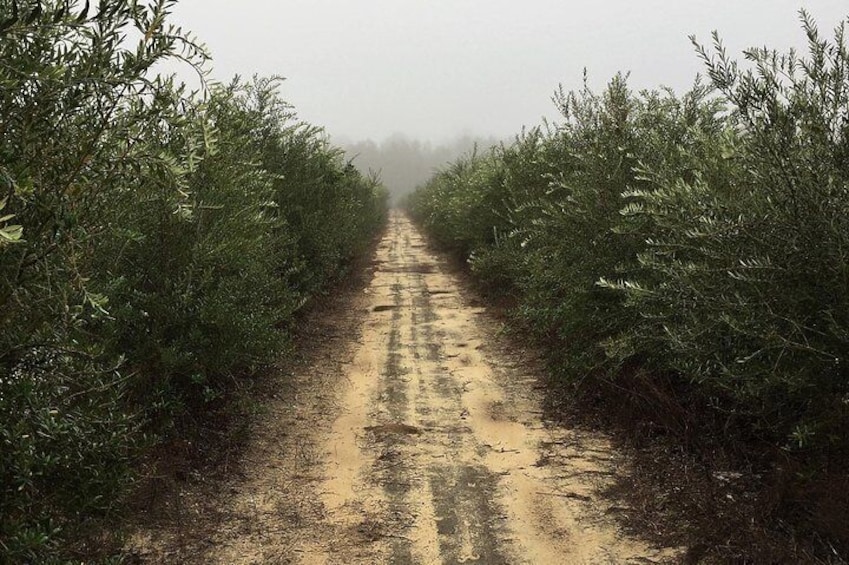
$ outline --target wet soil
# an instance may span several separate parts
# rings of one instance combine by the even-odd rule
[[[181,527],[138,527],[127,547],[141,562],[236,563],[392,563],[581,564],[674,562],[680,554],[675,548],[658,548],[624,534],[612,516],[628,509],[602,495],[625,464],[605,436],[590,431],[564,428],[545,422],[541,416],[541,368],[532,355],[509,345],[482,307],[474,305],[444,261],[429,249],[417,229],[401,213],[395,213],[375,256],[371,284],[351,304],[343,336],[292,377],[295,392],[269,404],[266,417],[257,425],[240,474],[211,490],[186,486]]]

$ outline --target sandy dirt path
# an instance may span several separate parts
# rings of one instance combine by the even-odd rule
[[[510,563],[553,564],[655,563],[675,559],[674,551],[657,549],[623,535],[610,515],[617,507],[599,494],[621,463],[603,436],[545,424],[541,418],[536,365],[516,352],[504,351],[481,307],[472,306],[442,260],[429,250],[416,228],[401,213],[395,213],[377,252],[373,279],[361,298],[357,312],[366,318],[338,354],[343,359],[336,376],[324,371],[325,401],[298,403],[313,407],[300,417],[280,420],[301,430],[276,431],[272,421],[248,456],[264,461],[231,487],[218,523],[210,525],[204,541],[163,553],[161,535],[148,536],[141,544],[150,561],[168,556],[205,563],[402,564]],[[290,438],[273,443],[276,432]]]
[[[341,535],[300,549],[304,563],[625,563],[659,559],[658,551],[624,538],[601,511],[605,504],[595,499],[600,477],[611,472],[610,447],[599,438],[544,427],[532,391],[537,379],[487,347],[487,336],[477,323],[482,310],[466,304],[457,285],[406,218],[396,214],[377,255],[378,267],[369,290],[370,306],[359,349],[347,370],[347,388],[338,418],[324,447],[326,477],[319,489],[327,514],[327,529]]]

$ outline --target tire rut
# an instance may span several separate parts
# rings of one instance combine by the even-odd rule
[[[604,511],[612,506],[597,494],[617,460],[604,438],[588,433],[547,427],[539,418],[539,399],[533,393],[534,376],[487,346],[487,333],[480,323],[481,308],[470,307],[463,299],[457,283],[436,256],[429,252],[419,233],[404,216],[396,212],[376,258],[377,269],[369,291],[372,306],[364,323],[362,343],[347,371],[349,384],[342,401],[342,411],[325,446],[325,480],[320,494],[327,511],[323,531],[333,532],[333,540],[315,538],[297,550],[302,563],[488,563],[654,563],[674,556],[674,550],[661,550],[624,537]]]

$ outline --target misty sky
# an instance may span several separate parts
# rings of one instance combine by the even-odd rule
[[[802,6],[811,12],[826,35],[849,14],[849,4],[844,0],[790,1],[778,0],[691,2],[680,0],[604,0],[573,2],[559,0],[246,0],[180,0],[172,21],[196,33],[214,54],[214,77],[224,81],[234,74],[280,74],[287,78],[280,91],[305,120],[324,127],[335,139],[383,139],[397,131],[413,138],[441,142],[463,133],[504,138],[518,132],[523,125],[538,125],[542,116],[554,116],[551,94],[560,82],[568,89],[581,87],[582,68],[587,67],[592,86],[600,87],[618,70],[631,72],[631,86],[637,89],[665,84],[679,91],[687,88],[701,68],[688,39],[689,33],[708,43],[711,30],[718,29],[731,54],[756,44],[783,49],[805,45],[796,14]]]

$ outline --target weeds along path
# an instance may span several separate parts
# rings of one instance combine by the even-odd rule
[[[674,557],[673,551],[656,549],[623,535],[610,516],[619,509],[598,494],[620,463],[603,437],[542,423],[533,365],[516,353],[499,350],[492,323],[486,323],[481,308],[471,306],[441,260],[428,249],[415,227],[401,213],[394,213],[376,255],[374,276],[358,307],[365,316],[358,339],[332,353],[345,357],[334,382],[325,374],[316,378],[335,390],[335,403],[329,400],[326,391],[299,393],[325,395],[319,403],[302,397],[298,404],[312,406],[312,411],[286,424],[296,428],[282,433],[297,440],[297,447],[275,437],[274,420],[267,431],[259,430],[250,457],[258,459],[242,481],[234,485],[216,524],[209,524],[206,541],[195,539],[191,550],[180,553],[183,559],[209,563],[395,563],[399,564],[508,563],[558,564],[651,563]]]

